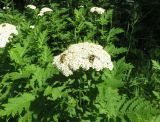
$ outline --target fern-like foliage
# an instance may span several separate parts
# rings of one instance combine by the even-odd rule
[[[114,28],[110,29],[107,39],[107,42],[113,41],[117,39],[116,36],[116,35],[121,33],[125,31],[124,30],[120,28]]]
[[[151,121],[152,122],[159,122],[160,120],[160,114],[154,117],[153,118]]]
[[[95,103],[96,108],[99,110],[99,115],[101,118],[101,120],[113,120],[117,121],[119,120],[123,122],[127,122],[125,121],[132,122],[141,122],[143,121],[148,122],[157,114],[157,110],[153,107],[151,103],[150,103],[146,100],[142,98],[137,98],[127,99],[127,97],[126,96],[122,96],[118,94],[118,91],[110,88],[107,88],[103,86],[98,86],[99,95],[97,97]]]
[[[33,116],[33,112],[28,111],[24,116],[20,116],[18,120],[18,122],[32,122],[33,121],[32,114]]]
[[[156,86],[156,87],[160,85],[160,63],[158,61],[152,60],[152,67],[153,71],[152,78],[156,83],[158,83]],[[155,88],[159,91],[158,89],[160,88]]]
[[[158,70],[160,71],[160,63],[154,60],[152,60],[153,68],[153,69]]]
[[[44,96],[48,96],[48,99],[52,99],[53,101],[61,97],[62,97],[63,93],[62,90],[66,87],[62,86],[53,88],[49,86],[45,89],[44,94]],[[52,97],[49,97],[50,96]]]
[[[130,69],[131,71],[133,67],[134,66],[128,63],[125,63],[124,58],[123,58],[119,60],[115,63],[114,64],[114,68],[112,72],[107,71],[109,70],[104,70],[102,75],[101,76],[101,80],[105,82],[101,83],[107,86],[109,86],[113,88],[118,88],[123,86],[125,82],[124,82],[129,76],[128,72]]]
[[[127,49],[123,47],[119,48],[118,48],[113,45],[108,45],[104,48],[108,51],[106,52],[110,52],[108,53],[111,54],[112,58],[113,57],[119,56],[118,55],[126,52],[127,50]]]
[[[158,112],[156,109],[157,108],[154,108],[152,104],[146,100],[142,98],[134,98],[130,100],[128,100],[126,101],[120,110],[120,115],[124,115],[123,114],[128,117],[128,119],[132,122],[137,122],[146,121],[146,122],[151,120],[151,118],[155,116]]]
[[[3,109],[3,110],[0,111],[0,116],[10,116],[10,114],[13,118],[15,115],[21,115],[21,114],[24,110],[27,111],[28,111],[30,106],[31,102],[35,100],[35,96],[33,94],[27,93],[22,94],[21,96],[12,98],[9,99],[8,103],[2,105]]]

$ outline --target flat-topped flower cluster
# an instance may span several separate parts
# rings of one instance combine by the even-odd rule
[[[44,14],[44,13],[48,12],[52,12],[53,10],[49,8],[45,7],[41,9],[39,14],[37,15],[39,16],[43,16]]]
[[[48,12],[52,12],[53,10],[51,8],[45,7],[41,9],[38,15],[39,16],[43,16],[44,14],[44,13]],[[34,5],[28,5],[25,7],[35,10],[36,8],[36,6]]]
[[[0,25],[0,48],[4,48],[9,41],[9,39],[13,37],[12,34],[16,34],[17,36],[18,32],[16,29],[16,26],[8,23],[3,23],[1,24]]]
[[[35,8],[36,10],[36,6],[34,5],[27,5],[26,7],[34,10]]]
[[[84,43],[80,43],[71,45],[69,48],[59,55],[54,57],[53,62],[53,63],[65,76],[69,76],[73,74],[73,72],[78,70],[81,68],[85,70],[89,70],[91,68],[97,70],[95,71],[99,71],[105,68],[107,68],[110,70],[114,69],[113,68],[113,64],[111,60],[111,56],[104,50],[102,46],[93,43],[85,42]]]
[[[100,7],[92,7],[90,10],[91,13],[95,12],[99,14],[103,14],[105,11],[106,10]]]

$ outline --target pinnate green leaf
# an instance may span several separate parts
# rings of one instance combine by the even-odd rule
[[[11,116],[13,117],[18,114],[19,116],[25,109],[26,111],[29,110],[30,105],[33,100],[35,100],[35,96],[33,94],[29,93],[26,93],[22,94],[22,95],[18,97],[10,98],[8,101],[8,103],[1,105],[5,108],[1,111],[0,112],[1,116]]]

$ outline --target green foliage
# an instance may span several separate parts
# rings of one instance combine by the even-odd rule
[[[160,64],[156,61],[152,60],[153,68],[153,69],[158,70],[160,70]]]
[[[121,47],[122,48],[118,48],[113,45],[108,45],[104,48],[111,54],[111,56],[115,57],[119,55],[120,54],[127,52],[127,48]]]
[[[114,68],[112,72],[104,71],[101,77],[102,82],[103,81],[105,81],[101,84],[105,86],[106,85],[113,88],[118,88],[124,86],[125,82],[123,81],[127,80],[128,76],[129,78],[128,73],[128,71],[132,69],[134,67],[130,64],[128,64],[124,62],[124,59],[122,59],[118,60],[114,65]]]
[[[159,115],[155,117],[154,118],[152,121],[153,122],[159,122],[160,120],[160,115]]]
[[[107,40],[107,42],[109,42],[116,39],[116,36],[115,35],[119,34],[123,32],[124,32],[124,30],[120,28],[111,28],[108,35]]]
[[[96,99],[95,104],[99,111],[99,117],[100,115],[102,120],[105,119],[109,121],[111,120],[118,121],[119,118],[122,121],[141,122],[142,121],[150,121],[153,116],[157,114],[157,110],[152,107],[152,104],[151,104],[147,101],[145,99],[139,98],[133,98],[129,100],[125,97],[127,96],[120,96],[117,91],[110,88],[106,88],[104,85],[100,87],[98,87],[99,94]]]
[[[13,2],[18,5],[18,1],[10,1],[6,0],[1,2],[8,6],[13,6],[6,10],[0,9],[0,17],[1,23],[5,22],[13,24],[17,26],[18,34],[13,36],[13,37],[4,49],[0,49],[0,58],[2,63],[0,63],[0,121],[37,122],[35,121],[47,122],[58,121],[63,122],[67,121],[80,122],[78,121],[87,122],[103,122],[101,121],[110,122],[153,122],[159,122],[160,116],[159,107],[160,109],[160,76],[159,78],[160,65],[157,57],[160,54],[155,52],[152,58],[152,65],[150,64],[151,60],[142,60],[143,62],[147,61],[149,65],[146,69],[145,65],[140,73],[137,70],[137,64],[141,64],[139,70],[143,64],[131,56],[136,55],[141,59],[145,58],[144,53],[138,48],[133,49],[137,42],[133,39],[135,31],[134,28],[139,20],[138,11],[132,12],[137,8],[132,9],[132,11],[127,28],[119,28],[121,26],[115,26],[116,21],[120,21],[115,16],[117,11],[116,3],[110,1],[100,0],[93,2],[86,0],[72,1],[74,0],[60,1],[37,1],[33,0],[27,1],[25,3],[37,5],[37,9],[33,10],[25,8],[21,11],[17,11],[14,7]],[[91,69],[87,71],[80,70],[75,72],[71,77],[66,77],[61,74],[52,63],[53,61],[53,57],[65,50],[71,44],[79,43],[87,41],[101,45],[111,56],[114,66],[113,70],[104,69],[104,70],[98,72]],[[90,8],[97,5],[98,6],[104,7],[106,11],[102,14],[90,13]],[[40,10],[44,6],[49,7],[53,9],[53,12],[47,13],[43,16],[37,16]],[[130,7],[132,6],[132,2],[121,2],[124,3],[131,4]],[[35,28],[30,28],[31,24],[35,26]],[[134,64],[127,63],[131,61]],[[135,64],[136,60],[139,63]],[[126,38],[120,38],[121,36]],[[125,23],[122,22],[126,27]]]
[[[156,103],[156,105],[159,109],[160,105],[160,88],[159,90],[160,82],[160,65],[158,61],[152,60],[152,67],[153,65],[152,70],[153,68],[152,72],[153,70],[152,79],[154,84],[152,85],[153,87],[152,92],[154,96],[155,99],[153,101],[155,105]],[[157,119],[154,120],[157,121],[159,117],[158,116]]]
[[[49,98],[53,100],[53,101],[57,99],[63,95],[63,91],[62,90],[66,87],[62,86],[61,86],[53,88],[49,86],[45,89],[44,94],[44,96],[49,96],[50,95],[52,96],[47,98],[49,99]]]
[[[2,107],[4,107],[3,111],[2,109],[1,112],[0,116],[10,116],[15,117],[15,115],[21,115],[21,114],[24,110],[27,111],[29,110],[30,105],[33,100],[35,100],[35,96],[29,93],[26,93],[22,94],[22,95],[18,97],[10,98],[8,101],[8,103],[2,105]]]

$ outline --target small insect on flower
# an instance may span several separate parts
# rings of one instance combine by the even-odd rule
[[[5,27],[6,25],[7,24],[2,24],[2,27]]]
[[[88,58],[90,63],[93,63],[95,58],[95,55],[89,55],[89,57]]]
[[[62,54],[60,57],[60,62],[63,63],[64,63],[66,55],[67,54]]]

